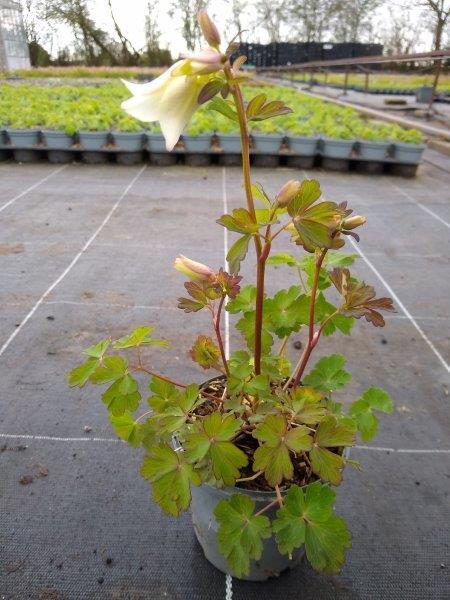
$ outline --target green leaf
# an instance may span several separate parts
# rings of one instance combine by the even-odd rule
[[[191,384],[182,391],[175,390],[167,399],[163,399],[159,396],[154,396],[149,399],[149,403],[154,408],[156,413],[155,418],[158,430],[160,435],[171,434],[180,430],[189,418],[191,414],[195,409],[203,400],[199,394],[199,386],[196,384]]]
[[[263,422],[258,424],[252,433],[253,437],[264,443],[257,448],[254,454],[253,470],[257,472],[263,470],[267,482],[272,486],[279,485],[285,479],[292,479],[293,473],[293,465],[288,451],[298,452],[311,450],[312,439],[309,433],[309,429],[301,425],[297,427],[288,429],[288,424],[284,415],[275,415],[269,414]]]
[[[324,262],[327,266],[336,267],[347,267],[352,265],[359,256],[358,254],[346,254],[341,252],[333,251],[328,251]]]
[[[394,407],[391,398],[382,388],[372,387],[364,392],[363,396],[352,404],[349,411],[349,415],[354,416],[358,430],[361,435],[361,439],[365,442],[370,441],[376,435],[378,427],[378,419],[373,412],[374,409],[386,413],[391,413]]]
[[[165,513],[178,516],[181,511],[187,509],[191,501],[190,485],[200,485],[201,481],[199,474],[195,472],[194,468],[184,460],[183,452],[176,452],[167,444],[159,444],[151,449],[150,455],[146,456],[140,471],[143,478],[152,482],[153,498]]]
[[[184,447],[186,451],[186,458],[191,462],[196,462],[205,459],[210,463],[215,478],[222,481],[226,485],[233,485],[239,476],[239,469],[247,465],[248,459],[244,452],[238,448],[231,442],[243,422],[232,415],[223,417],[219,412],[214,412],[195,423],[193,432],[188,435],[184,443]]]
[[[284,252],[276,254],[271,256],[267,259],[266,264],[277,265],[281,264],[285,264],[290,267],[295,267],[299,265],[299,263],[295,257],[288,253]]]
[[[305,295],[300,295],[300,291],[297,286],[293,286],[287,290],[280,290],[273,298],[264,300],[264,321],[270,331],[273,331],[278,337],[283,338],[300,329],[300,326],[305,323]]]
[[[231,215],[227,214],[221,216],[221,217],[215,221],[231,231],[244,234],[252,234],[258,232],[260,225],[254,222],[248,210],[244,208],[238,208],[233,210]]]
[[[117,380],[125,375],[127,367],[127,363],[126,360],[119,356],[107,356],[93,373],[90,377],[90,381],[95,384],[101,384]]]
[[[255,334],[255,311],[250,312],[246,312],[242,318],[236,323],[236,329],[241,332],[245,339],[250,350],[254,350]],[[265,354],[269,352],[273,344],[273,338],[269,332],[263,325],[261,337],[262,352]]]
[[[303,379],[304,384],[312,387],[321,392],[328,393],[342,388],[350,382],[352,376],[342,368],[346,362],[345,356],[334,354],[323,358],[316,363],[313,370]]]
[[[165,347],[169,346],[168,341],[153,338],[149,335],[154,329],[154,327],[148,326],[143,326],[137,328],[130,334],[119,339],[114,343],[113,347],[117,349],[123,349],[133,347],[138,347],[146,345]]]
[[[233,314],[241,312],[245,313],[253,311],[255,309],[256,297],[256,287],[253,285],[249,285],[242,287],[236,297],[228,302],[226,309],[228,312]]]
[[[197,101],[199,105],[201,105],[207,102],[212,99],[215,95],[219,93],[225,84],[225,80],[217,78],[212,78],[214,79],[209,80],[201,90],[198,96]]]
[[[312,470],[324,481],[329,481],[335,485],[339,485],[342,479],[341,471],[344,465],[344,459],[342,455],[328,450],[328,448],[337,448],[355,445],[355,426],[352,419],[342,417],[338,419],[336,416],[330,415],[323,418],[319,424],[314,437],[314,443],[310,453],[310,458]]]
[[[97,368],[99,364],[98,360],[94,358],[91,358],[71,371],[68,376],[68,383],[70,387],[83,387]]]
[[[235,274],[239,273],[241,263],[245,258],[248,251],[248,245],[252,235],[246,234],[238,239],[231,247],[227,254],[226,259],[229,266],[230,273]]]
[[[335,491],[319,482],[315,482],[302,489],[295,485],[289,488],[284,500],[284,505],[277,512],[277,517],[273,522],[273,528],[280,553],[291,555],[294,549],[304,545],[307,557],[313,567],[317,570],[329,573],[338,573],[344,564],[345,558],[345,551],[351,546],[351,537],[344,520],[334,514],[333,509],[335,498]]]
[[[293,217],[297,215],[302,211],[312,205],[315,201],[319,199],[321,195],[321,190],[319,182],[316,180],[309,180],[307,179],[302,181],[299,189],[296,195],[287,207],[288,213]]]
[[[92,346],[91,346],[84,351],[84,353],[91,357],[98,359],[102,358],[109,346],[111,342],[110,338],[103,340]]]
[[[136,380],[129,374],[125,374],[114,382],[102,395],[102,401],[106,404],[108,409],[114,417],[123,415],[126,411],[133,412],[138,409],[141,396],[138,390],[138,385]]]
[[[197,338],[189,353],[193,361],[199,364],[204,369],[215,368],[220,369],[221,354],[219,348],[209,336],[200,335]]]
[[[314,425],[320,422],[327,413],[327,411],[322,394],[310,387],[304,386],[295,387],[285,401],[285,406],[291,410],[291,420],[308,425]]]
[[[253,198],[257,200],[261,203],[267,208],[271,208],[271,203],[261,184],[257,183],[255,184],[251,184],[251,189]]]
[[[163,412],[168,404],[177,400],[179,393],[177,389],[174,385],[155,376],[154,376],[149,384],[149,388],[154,394],[148,398],[148,402],[151,408],[157,412]]]
[[[250,568],[250,559],[257,560],[261,557],[263,547],[262,540],[271,537],[270,520],[265,515],[254,515],[255,501],[243,494],[234,494],[227,500],[221,500],[215,508],[214,513],[216,519],[219,524],[217,539],[220,552],[224,555],[233,574],[237,577],[242,577],[249,574]]]
[[[345,335],[349,335],[354,324],[355,319],[351,317],[347,317],[343,315],[337,314],[328,321],[323,330],[323,335],[327,336],[333,334],[337,330],[338,330]]]
[[[216,95],[207,106],[207,110],[213,110],[218,112],[234,122],[238,122],[238,117],[236,112],[231,108],[230,104],[221,98]]]
[[[141,443],[143,435],[142,426],[141,424],[135,422],[133,416],[129,413],[126,412],[122,415],[118,416],[110,415],[109,419],[118,437],[129,443],[133,447],[137,447]]]

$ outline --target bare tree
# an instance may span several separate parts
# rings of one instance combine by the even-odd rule
[[[134,65],[138,64],[139,60],[139,54],[127,37],[126,38],[121,29],[115,17],[112,6],[112,1],[108,0],[108,4],[110,12],[111,18],[113,22],[116,33],[120,41],[122,49],[122,64],[129,65]]]
[[[96,26],[89,13],[86,0],[44,0],[41,4],[44,16],[47,20],[68,25],[73,31],[76,42],[83,53],[88,64],[96,64],[101,61],[104,56],[112,66],[119,63],[108,34]]]
[[[181,17],[182,21],[182,34],[188,50],[193,51],[200,45],[202,37],[200,29],[197,20],[197,14],[200,9],[206,9],[208,4],[208,0],[173,0],[169,14],[174,15],[178,13]]]
[[[281,42],[281,30],[282,26],[286,21],[288,10],[288,4],[287,0],[258,0],[255,5],[257,17],[257,22],[256,26],[260,27],[266,31],[269,37],[270,42]]]
[[[232,35],[238,35],[239,42],[242,42],[242,30],[243,32],[242,18],[246,8],[247,4],[244,0],[232,0],[231,7],[231,15],[226,24],[232,28]]]
[[[450,22],[450,0],[416,0],[416,5],[422,7],[424,10],[424,14],[427,19],[431,17],[430,28],[433,34],[433,44],[434,50],[440,50],[442,47],[444,34]]]
[[[295,0],[291,2],[289,14],[290,16],[289,22],[293,30],[304,42],[319,42],[324,41],[332,21],[341,8],[342,0]]]
[[[343,0],[335,14],[334,22],[332,25],[333,37],[336,42],[359,42],[363,39],[365,34],[373,32],[372,21],[375,11],[383,4],[384,0],[353,0],[349,1]]]
[[[389,8],[389,13],[388,26],[381,31],[381,27],[378,27],[379,35],[379,40],[383,43],[386,54],[395,54],[410,53],[414,51],[416,45],[420,43],[420,38],[423,31],[423,27],[420,21],[414,22],[413,17],[409,8],[405,7],[400,10]]]

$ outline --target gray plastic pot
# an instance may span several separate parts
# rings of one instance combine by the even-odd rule
[[[4,130],[0,130],[0,147],[6,146],[7,142],[7,138],[6,131]]]
[[[185,153],[209,153],[211,148],[211,134],[202,134],[195,136],[183,135],[183,139],[185,146]]]
[[[109,139],[109,133],[106,131],[79,131],[78,134],[78,138],[83,150],[92,151],[101,151],[106,144],[108,143]]]
[[[431,100],[433,96],[433,87],[431,86],[420,86],[416,91],[416,101],[419,103],[424,103],[428,104]]]
[[[147,142],[146,147],[149,152],[161,153],[165,153],[167,152],[165,139],[163,135],[154,133],[147,133]]]
[[[114,142],[120,152],[140,152],[143,148],[146,141],[143,132],[114,132],[113,135]]]
[[[321,138],[320,143],[321,152],[324,157],[330,158],[345,159],[350,158],[353,148],[354,144],[354,140],[341,140],[330,138]]]
[[[227,499],[233,494],[245,494],[256,502],[255,511],[260,510],[277,497],[271,492],[260,492],[234,487],[220,489],[204,484],[198,487],[192,486],[191,491],[192,496],[191,511],[193,524],[197,539],[202,547],[206,558],[217,568],[223,572],[231,574],[225,558],[219,551],[217,540],[218,525],[214,516],[214,510],[218,502],[223,499]],[[288,555],[282,555],[278,550],[274,537],[263,540],[263,551],[261,557],[258,561],[251,561],[249,575],[242,578],[251,581],[263,581],[269,578],[278,576],[281,572],[294,567],[299,564],[304,549],[300,548],[294,551],[292,559],[289,559]],[[270,519],[275,518],[277,506],[265,513]]]
[[[240,136],[233,134],[219,134],[219,143],[221,148],[224,153],[235,154],[240,154],[241,150],[241,143]]]
[[[378,142],[362,140],[358,142],[357,146],[359,158],[366,160],[379,161],[384,161],[388,157],[391,148],[391,144],[386,142]]]
[[[298,136],[292,137],[288,136],[289,147],[290,151],[294,154],[308,157],[316,155],[318,144],[318,138],[310,137]]]
[[[397,162],[403,164],[418,164],[420,161],[423,152],[425,148],[425,145],[418,144],[414,144],[396,143],[394,147],[394,157]]]
[[[278,154],[280,149],[281,144],[284,136],[280,135],[267,135],[254,133],[252,136],[253,144],[252,151],[257,153],[264,154]]]
[[[73,137],[68,135],[63,131],[59,131],[43,130],[41,133],[44,139],[45,144],[49,150],[66,150],[70,149],[74,142]]]
[[[24,149],[31,149],[37,146],[40,140],[40,134],[39,130],[35,129],[7,129],[7,135],[10,141],[11,145],[17,148]]]

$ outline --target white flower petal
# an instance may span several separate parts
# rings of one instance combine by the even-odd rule
[[[154,95],[150,96],[137,95],[130,98],[121,104],[121,108],[129,114],[140,121],[146,122],[159,121],[159,110],[162,93],[159,93],[158,96]]]
[[[183,130],[198,107],[198,95],[205,82],[204,78],[198,77],[185,76],[173,78],[165,90],[160,105],[160,114],[159,119],[162,131],[166,140],[167,151],[171,151],[176,144]]]
[[[182,65],[186,61],[178,61],[162,74],[153,80],[143,84],[128,81],[121,79],[122,83],[126,86],[133,95],[146,95],[150,94],[164,86],[174,70]]]

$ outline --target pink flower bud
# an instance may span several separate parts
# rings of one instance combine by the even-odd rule
[[[181,273],[187,276],[190,280],[195,281],[206,281],[214,276],[214,271],[209,267],[201,263],[192,260],[182,255],[178,255],[174,262],[174,268]]]
[[[366,217],[358,215],[356,215],[345,219],[344,220],[342,224],[343,229],[350,230],[354,229],[362,225],[366,222]]]
[[[286,183],[285,183],[279,191],[276,197],[276,202],[279,207],[286,207],[296,195],[300,188],[301,183],[297,180],[290,180]]]
[[[221,43],[221,39],[217,28],[210,18],[205,9],[200,9],[197,14],[197,18],[199,25],[206,40],[210,46],[214,47],[218,47]]]

